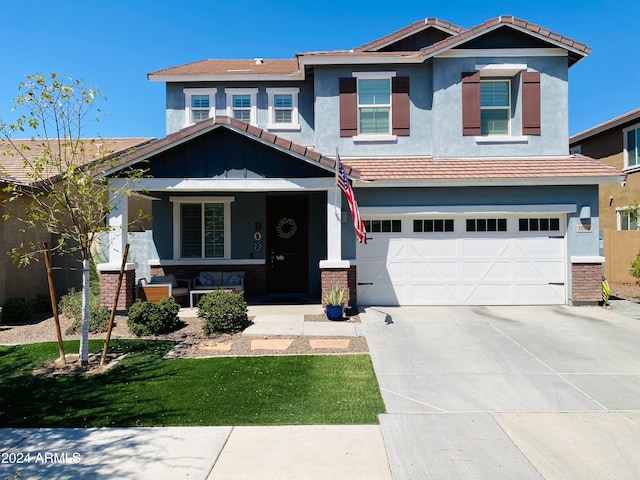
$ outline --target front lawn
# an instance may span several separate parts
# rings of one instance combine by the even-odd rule
[[[120,340],[112,342],[110,352],[128,353],[126,358],[106,373],[97,375],[44,377],[31,375],[32,370],[57,356],[57,344],[47,343],[0,348],[0,427],[76,427],[137,426],[332,424],[377,424],[377,416],[384,408],[369,355],[234,357],[199,359],[165,359],[161,357],[175,344],[166,341]],[[78,352],[78,342],[65,342],[66,352]],[[90,341],[90,351],[101,351],[103,341]]]

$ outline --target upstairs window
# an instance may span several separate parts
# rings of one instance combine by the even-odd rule
[[[359,126],[358,131],[360,135],[377,134],[391,134],[390,127],[391,123],[390,119],[391,113],[391,78],[359,78],[357,86],[358,90],[358,122]]]
[[[299,88],[267,88],[268,102],[268,112],[269,122],[266,129],[273,130],[300,130],[298,108],[298,100]]]
[[[511,110],[510,91],[510,80],[494,80],[486,81],[484,80],[480,82],[480,105],[481,127],[481,135],[509,135],[510,131],[510,114]]]
[[[257,96],[257,89],[225,89],[225,93],[227,98],[227,114],[228,116],[242,121],[249,124],[257,125],[257,104],[256,100]]]
[[[625,169],[640,165],[640,126],[635,126],[625,130],[624,131]]]
[[[481,137],[501,137],[505,140],[522,141],[521,136],[534,135],[541,135],[541,112],[540,108],[541,88],[541,77],[540,72],[521,70],[526,69],[526,65],[514,64],[500,65],[476,66],[480,71],[462,73],[461,99],[462,103],[462,133],[466,136],[478,136],[477,141],[488,141]],[[517,131],[511,124],[513,108],[511,95],[512,83],[520,80],[520,93],[521,130]]]
[[[410,112],[409,77],[396,77],[394,72],[354,72],[351,77],[339,79],[340,114],[340,137],[353,137],[354,141],[393,141],[398,136],[410,136]]]
[[[186,110],[185,124],[190,125],[206,119],[215,116],[215,95],[218,89],[184,89]]]

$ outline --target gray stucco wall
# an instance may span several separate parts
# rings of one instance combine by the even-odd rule
[[[316,99],[315,111],[316,125],[316,150],[333,156],[337,146],[341,156],[376,156],[429,155],[432,150],[431,140],[433,124],[432,95],[432,69],[430,63],[409,66],[403,65],[381,65],[344,67],[316,67],[314,76]],[[339,77],[351,77],[353,72],[395,72],[396,77],[410,77],[410,104],[411,136],[399,136],[395,142],[356,142],[350,137],[340,137],[339,110]]]
[[[300,91],[298,97],[298,103],[300,131],[280,130],[269,130],[274,134],[287,138],[296,143],[307,146],[313,145],[314,139],[313,127],[314,123],[314,112],[313,108],[314,88],[313,81],[309,78],[304,81],[280,82],[228,83],[213,82],[185,83],[167,83],[166,90],[166,129],[167,135],[185,127],[185,99],[184,88],[216,88],[216,115],[227,115],[227,110],[225,88],[258,88],[257,101],[257,111],[258,127],[266,129],[268,122],[268,98],[266,89],[270,87],[298,87]]]
[[[433,130],[433,157],[491,157],[556,156],[568,154],[568,73],[566,57],[510,58],[434,58],[434,109],[436,121]],[[476,143],[476,136],[462,136],[462,115],[461,72],[474,72],[476,65],[494,63],[526,64],[528,71],[541,71],[541,118],[542,132],[540,136],[528,136],[526,143]],[[522,125],[522,113],[521,108],[522,98],[520,74],[512,78],[512,108],[511,135],[521,135]]]

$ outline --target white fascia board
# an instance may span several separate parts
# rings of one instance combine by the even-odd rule
[[[216,191],[220,192],[261,191],[289,191],[308,190],[326,191],[335,187],[335,180],[332,176],[325,178],[293,178],[289,179],[281,178],[146,178],[135,184],[137,189],[150,191],[191,192]],[[123,188],[125,179],[115,179],[110,186],[114,189]]]
[[[304,68],[301,71],[290,74],[211,74],[189,75],[148,75],[148,80],[154,82],[164,82],[168,83],[183,82],[199,82],[222,81],[249,81],[253,82],[258,81],[284,81],[305,80]]]
[[[531,178],[519,179],[515,178],[503,179],[458,179],[432,180],[426,179],[404,180],[377,180],[363,181],[356,179],[353,185],[354,189],[363,188],[369,188],[418,187],[456,187],[479,186],[554,186],[565,185],[569,186],[578,185],[592,185],[620,183],[626,177],[622,176],[614,177],[578,177],[556,178]]]
[[[547,57],[568,56],[567,50],[563,48],[523,48],[519,49],[454,49],[446,50],[432,55],[438,58],[466,58],[499,57],[507,58],[520,57]]]
[[[362,216],[397,215],[451,214],[473,214],[477,213],[506,214],[534,213],[541,214],[559,214],[574,213],[578,210],[576,204],[536,204],[532,205],[457,205],[435,206],[424,205],[412,206],[382,206],[376,207],[370,206],[358,207]]]
[[[385,64],[394,64],[411,63],[409,64],[423,63],[425,59],[420,54],[410,55],[382,55],[378,56],[369,54],[370,55],[338,56],[318,56],[300,57],[300,62],[301,66],[312,65],[369,65],[374,64],[378,65]]]

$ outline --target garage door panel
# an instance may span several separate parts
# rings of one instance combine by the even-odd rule
[[[483,282],[501,280],[508,282],[512,279],[512,273],[511,262],[505,261],[482,262],[477,261],[463,263],[463,277],[466,282]]]
[[[438,260],[429,262],[422,260],[421,261],[411,262],[410,265],[410,277],[413,282],[418,282],[428,281],[437,282],[456,283],[459,276],[457,262],[447,261],[438,261]]]
[[[521,261],[515,262],[516,270],[516,282],[519,283],[528,280],[545,280],[550,283],[554,283],[563,282],[564,276],[564,271],[563,266],[556,261],[544,260],[539,260],[535,262],[531,261]]]
[[[564,304],[566,295],[564,284],[566,273],[564,237],[532,236],[531,232],[509,236],[505,232],[467,233],[452,233],[448,235],[439,232],[435,238],[429,234],[408,234],[396,233],[372,234],[373,239],[367,244],[358,244],[358,300],[362,304],[397,305],[423,304],[460,305]]]

